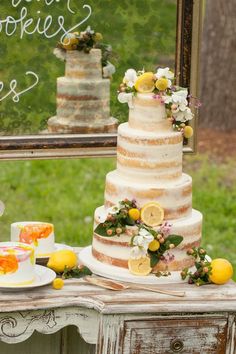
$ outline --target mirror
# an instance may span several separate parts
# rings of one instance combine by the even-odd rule
[[[197,89],[196,82],[189,78],[197,76],[197,62],[200,27],[200,1],[168,0],[143,0],[123,1],[118,4],[109,0],[86,0],[82,2],[73,0],[44,0],[40,1],[22,0],[10,0],[4,4],[0,4],[0,34],[1,38],[0,51],[0,159],[24,159],[83,156],[115,156],[116,136],[116,122],[112,129],[97,131],[92,129],[84,130],[50,129],[50,118],[55,117],[59,103],[55,100],[58,93],[57,78],[65,75],[65,63],[54,56],[53,51],[65,32],[84,31],[88,25],[103,34],[103,41],[112,45],[113,51],[112,62],[117,68],[111,80],[110,86],[111,98],[110,105],[111,117],[115,117],[119,123],[126,121],[128,116],[128,107],[117,102],[117,90],[126,70],[130,68],[152,70],[158,66],[168,66],[176,71],[177,84],[190,88],[191,93],[195,94]],[[191,140],[185,151],[193,151],[196,138]],[[196,55],[194,61],[192,54],[193,49]]]

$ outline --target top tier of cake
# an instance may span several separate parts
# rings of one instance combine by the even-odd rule
[[[129,126],[132,128],[144,131],[161,132],[172,131],[172,127],[171,122],[167,119],[165,105],[160,98],[155,98],[155,95],[152,93],[137,93],[137,95],[133,97],[133,108],[130,108],[129,113]]]
[[[75,50],[71,51],[67,51],[66,56],[66,68],[65,75],[67,78],[89,80],[94,79],[92,80],[97,80],[102,79],[101,50],[99,49],[92,49],[89,54],[84,52]]]

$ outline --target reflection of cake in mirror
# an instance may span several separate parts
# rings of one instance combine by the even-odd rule
[[[34,251],[33,247],[26,245],[22,243],[12,242],[0,242],[0,286],[7,286],[5,285],[14,286],[19,286],[29,284],[34,281],[35,273],[34,269],[35,261]]]
[[[11,241],[20,242],[26,243],[32,245],[35,249],[36,257],[48,257],[51,253],[55,251],[55,246],[54,227],[51,223],[33,222],[17,222],[12,224],[11,225]]]
[[[51,133],[100,133],[115,132],[117,127],[117,120],[110,116],[110,78],[114,70],[114,66],[107,60],[111,51],[111,46],[99,45],[100,48],[95,48],[97,41],[103,37],[89,28],[85,32],[69,34],[55,51],[55,55],[66,61],[65,77],[61,77],[57,79],[57,115],[48,120],[48,131]]]

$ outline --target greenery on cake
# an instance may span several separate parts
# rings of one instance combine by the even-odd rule
[[[220,285],[224,284],[230,280],[233,275],[233,268],[231,264],[227,259],[219,258],[212,260],[211,259],[204,248],[200,247],[193,247],[187,251],[187,255],[194,257],[195,261],[195,269],[193,270],[188,268],[184,268],[181,273],[182,280],[188,279],[188,284],[194,284],[198,286],[213,283]]]
[[[111,45],[102,42],[103,38],[102,34],[93,30],[88,26],[85,31],[69,33],[64,37],[63,41],[58,43],[57,47],[54,51],[54,53],[59,59],[64,60],[66,59],[66,51],[71,51],[75,50],[83,52],[89,54],[92,48],[101,49],[102,57],[103,77],[111,77],[115,73],[115,69],[114,65],[110,61],[113,56],[114,58]]]
[[[154,202],[150,202],[146,204],[141,208],[138,207],[136,201],[125,199],[107,210],[106,214],[102,217],[100,217],[100,222],[94,231],[96,233],[104,237],[110,237],[119,236],[123,234],[130,236],[130,246],[132,247],[130,252],[129,267],[130,271],[134,274],[143,275],[147,275],[151,272],[155,272],[154,267],[161,261],[166,264],[166,272],[156,272],[157,275],[169,275],[168,268],[168,263],[174,260],[174,255],[170,253],[172,249],[176,247],[182,242],[183,236],[171,234],[171,225],[167,222],[163,222],[164,216],[164,211],[158,203]],[[139,265],[141,261],[142,266]]]
[[[194,105],[197,109],[200,105],[199,101],[195,99],[189,94],[187,89],[174,85],[174,73],[167,67],[165,68],[158,68],[155,74],[154,72],[137,71],[133,69],[128,69],[126,72],[122,82],[119,87],[118,92],[118,100],[122,103],[127,103],[132,110],[133,106],[133,97],[138,93],[153,93],[153,99],[157,100],[161,103],[165,104],[167,118],[171,121],[174,130],[182,132],[184,137],[187,139],[193,135],[193,130],[189,123],[193,119],[193,114],[189,106]]]

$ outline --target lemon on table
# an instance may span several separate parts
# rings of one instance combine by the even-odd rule
[[[141,93],[149,93],[153,91],[155,87],[154,82],[154,74],[151,72],[147,72],[141,75],[140,75],[136,81],[134,86],[137,91]]]
[[[138,259],[134,259],[130,258],[128,262],[129,271],[133,274],[136,275],[141,276],[145,276],[149,274],[152,270],[152,269],[150,266],[150,258],[148,257],[142,257]]]
[[[59,278],[55,278],[57,279],[54,279],[52,284],[53,288],[53,289],[58,290],[62,289],[64,285],[64,283],[63,279]]]
[[[209,277],[210,281],[214,283],[219,285],[224,284],[230,280],[233,274],[233,268],[231,263],[227,260],[222,258],[220,258],[212,260],[211,265],[212,269],[210,274]]]
[[[148,249],[153,252],[157,251],[160,247],[160,242],[157,240],[155,239],[149,243]]]
[[[128,213],[130,217],[131,218],[135,221],[137,221],[140,217],[140,213],[139,209],[135,208],[131,208]]]
[[[156,202],[149,202],[142,207],[141,212],[141,219],[147,226],[154,227],[159,225],[163,222],[164,216],[164,209]]]
[[[77,257],[75,253],[71,250],[61,250],[54,252],[49,259],[47,266],[52,269],[56,272],[58,273],[62,273],[66,267],[70,269],[76,266],[78,261],[77,262]]]

